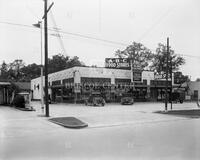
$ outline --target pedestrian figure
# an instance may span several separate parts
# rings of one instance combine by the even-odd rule
[[[199,100],[197,98],[197,105],[199,109],[200,107]]]

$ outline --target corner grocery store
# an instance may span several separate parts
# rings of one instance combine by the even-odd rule
[[[100,93],[104,97],[107,102],[115,102],[119,101],[121,95],[126,92],[130,91],[131,88],[133,88],[133,85],[131,85],[131,70],[117,69],[104,68],[96,67],[74,67],[57,72],[48,75],[48,80],[49,84],[48,88],[49,92],[49,97],[50,95],[52,101],[59,102],[73,102],[74,100],[81,101],[88,97],[91,93],[96,92]],[[158,101],[163,100],[165,91],[165,80],[156,80],[153,71],[147,71],[143,70],[141,74],[141,81],[137,82],[134,82],[134,92],[134,96],[136,101]],[[41,90],[45,86],[41,87],[41,77],[31,80],[32,100],[40,100],[41,96]],[[172,82],[168,80],[169,84]]]

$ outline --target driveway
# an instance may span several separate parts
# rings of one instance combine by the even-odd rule
[[[50,116],[53,117],[58,117],[73,116],[80,119],[88,124],[90,128],[97,127],[105,127],[123,125],[136,124],[149,123],[170,121],[187,119],[188,118],[178,116],[174,116],[164,115],[153,113],[156,111],[160,110],[164,110],[164,103],[152,103],[148,102],[144,103],[140,102],[141,103],[136,103],[133,105],[124,105],[108,103],[106,106],[102,107],[85,106],[84,104],[70,104],[66,103],[50,104],[49,109],[50,107]],[[173,109],[197,109],[197,105],[194,103],[185,103],[181,104],[173,104]],[[37,113],[40,114],[42,113],[40,103],[36,102],[31,103],[35,108]],[[168,108],[170,109],[170,104],[168,104]]]
[[[46,117],[40,117],[41,112],[39,103],[35,103],[31,104],[36,108],[36,112],[26,112],[7,107],[0,107],[0,160],[60,160],[64,159],[77,160],[96,160],[101,159],[105,160],[109,159],[118,160],[130,159],[155,160],[165,159],[174,160],[198,160],[200,156],[200,142],[199,138],[200,132],[200,119],[193,119],[181,117],[151,113],[154,111],[163,108],[163,104],[138,103],[132,106],[122,106],[114,104],[110,104],[105,107],[87,107],[78,105],[66,104],[54,104],[50,105],[50,115],[54,117],[61,116],[75,116],[88,123],[90,127],[82,129],[68,129],[55,124],[48,121]],[[183,107],[187,109],[195,107],[193,104],[188,104]],[[180,109],[180,105],[175,106]]]

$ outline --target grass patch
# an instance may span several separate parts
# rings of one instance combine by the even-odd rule
[[[14,107],[17,109],[23,111],[35,111],[35,109],[31,107],[32,108],[26,108]]]
[[[89,125],[85,123],[78,119],[74,117],[59,117],[55,118],[51,118],[48,120],[59,125],[64,126],[62,127],[73,128],[83,128],[88,126]]]
[[[176,110],[162,111],[156,111],[155,113],[165,114],[178,116],[182,116],[190,118],[200,118],[200,109],[194,109],[192,110]]]

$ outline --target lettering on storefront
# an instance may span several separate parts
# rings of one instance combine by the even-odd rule
[[[166,80],[166,74],[165,73],[161,74],[157,74],[157,73],[154,75],[155,79],[164,80]],[[169,74],[168,77],[169,80],[171,78]]]

